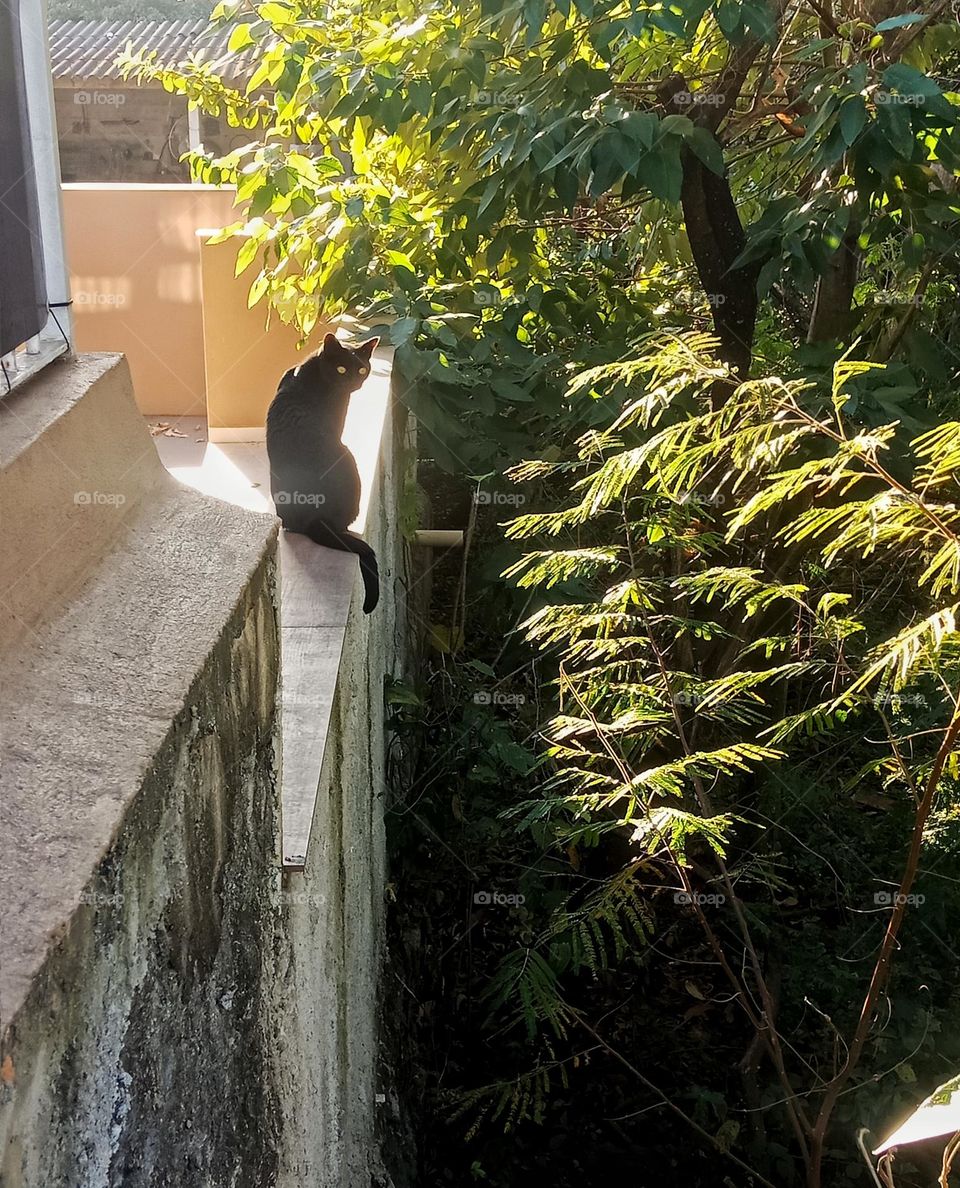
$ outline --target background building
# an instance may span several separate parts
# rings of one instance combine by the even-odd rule
[[[48,27],[62,178],[66,182],[189,182],[189,169],[179,158],[188,148],[203,146],[220,154],[249,141],[249,131],[230,127],[221,119],[190,110],[184,97],[166,92],[159,83],[124,81],[117,62],[128,51],[154,53],[159,64],[175,67],[196,59],[211,63],[222,75],[242,87],[255,67],[249,55],[226,55],[229,27],[219,31],[204,20],[132,21],[53,20]]]

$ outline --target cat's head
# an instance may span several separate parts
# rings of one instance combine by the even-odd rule
[[[309,362],[325,371],[330,379],[341,384],[350,391],[358,389],[370,374],[372,354],[379,341],[378,337],[371,338],[356,348],[350,348],[339,341],[334,334],[328,333],[325,337],[321,348]]]

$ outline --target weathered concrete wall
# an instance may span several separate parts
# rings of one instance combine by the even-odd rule
[[[273,754],[277,651],[271,564],[264,564],[249,585],[147,775],[112,848],[94,874],[66,931],[19,1011],[4,1049],[4,1084],[0,1094],[1,1180],[5,1188],[192,1185],[265,1185],[274,1183],[282,1126],[279,1088],[268,1073],[282,1026],[272,991],[273,966],[286,946],[276,875],[277,823]]]
[[[70,747],[57,757],[58,788],[47,787],[53,769],[9,730],[4,741],[18,777],[11,797],[0,788],[0,818],[14,805],[17,837],[0,838],[1,964],[23,926],[19,905],[43,899],[47,913],[59,904],[60,922],[21,957],[4,1017],[0,1058],[0,1188],[363,1188],[384,1182],[376,1142],[378,983],[382,951],[384,738],[383,679],[404,664],[403,545],[400,536],[396,436],[389,431],[366,533],[380,555],[383,598],[373,617],[350,612],[306,871],[281,877],[277,743],[279,659],[275,552],[271,525],[262,516],[227,507],[164,480],[130,490],[139,535],[132,545],[120,526],[112,545],[118,554],[135,547],[140,568],[158,567],[141,580],[137,606],[119,607],[131,580],[120,566],[113,586],[103,578],[115,563],[99,537],[93,572],[49,624],[39,619],[21,657],[10,651],[24,691],[33,689],[34,658],[56,647],[58,625],[106,671],[124,673],[126,702],[102,691],[71,720]],[[197,592],[180,583],[210,581],[203,629],[220,622],[178,697],[158,702],[148,732],[130,706],[149,702],[162,639],[156,616],[186,614],[181,631],[199,638]],[[101,813],[106,786],[116,826],[84,816],[86,853],[96,854],[80,880],[73,838],[83,813]],[[176,658],[191,655],[173,640],[164,679],[177,678]],[[130,626],[138,622],[144,643],[139,653]],[[27,869],[31,851],[43,861]]]
[[[114,81],[104,80],[99,83],[71,85],[59,80],[54,90],[61,172],[64,181],[155,182],[189,182],[189,166],[178,157],[189,148],[187,102],[183,97],[166,92],[160,86],[144,87],[122,86]]]
[[[61,175],[65,182],[190,183],[189,164],[179,158],[190,147],[187,103],[184,97],[165,92],[160,84],[127,84],[114,79],[68,81],[57,79],[54,91]],[[231,128],[225,118],[199,114],[201,143],[217,157],[242,146],[250,140],[246,129]]]

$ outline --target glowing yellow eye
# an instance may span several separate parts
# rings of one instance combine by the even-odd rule
[[[343,366],[338,366],[337,371],[341,374],[345,374],[347,369]]]
[[[361,375],[366,375],[367,373],[367,368],[363,367],[362,366],[359,370],[359,371]]]

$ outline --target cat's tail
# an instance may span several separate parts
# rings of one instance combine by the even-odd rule
[[[357,555],[364,584],[364,592],[363,613],[370,614],[378,604],[380,591],[378,563],[374,550],[358,535],[348,530],[339,531],[323,521],[318,520],[311,523],[305,534],[318,544]]]
[[[373,549],[362,540],[358,540],[358,545],[363,546],[357,550],[358,559],[364,584],[364,592],[363,613],[370,614],[378,604],[380,595],[379,570],[376,555]]]

